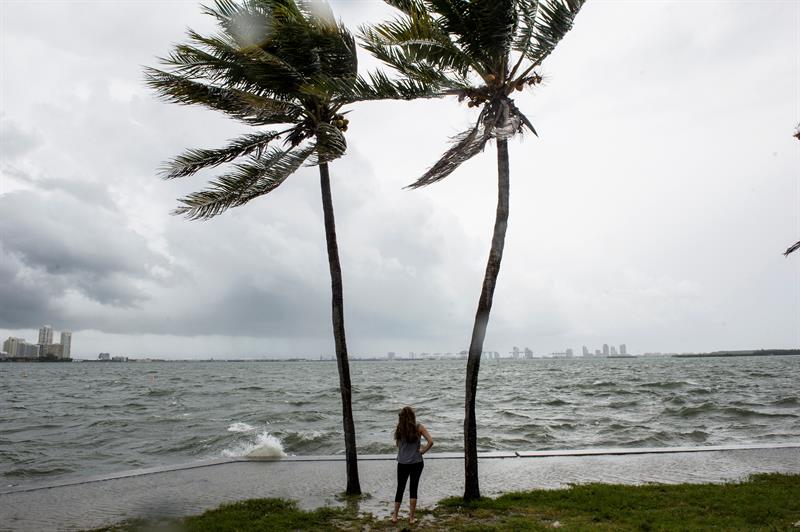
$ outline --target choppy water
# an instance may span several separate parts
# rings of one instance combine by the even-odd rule
[[[224,456],[282,453],[302,455],[343,453],[337,370],[332,362],[210,363],[146,363],[0,364],[0,479],[4,485],[89,475]],[[800,356],[682,359],[592,359],[483,362],[478,397],[479,447],[482,451],[702,445],[800,442]],[[393,453],[391,434],[399,406],[412,403],[435,439],[437,451],[459,451],[462,447],[464,361],[352,362],[353,395],[359,453]]]

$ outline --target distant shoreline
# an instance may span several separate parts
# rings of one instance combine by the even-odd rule
[[[744,352],[734,351],[736,352],[717,352],[697,354],[680,354],[670,355],[674,358],[695,358],[718,357],[722,358],[727,357],[763,356],[796,356],[800,355],[800,349],[789,349],[785,350],[764,350]]]
[[[166,359],[145,357],[141,358],[133,358],[129,357],[125,360],[67,359],[55,359],[9,358],[0,358],[0,364],[5,362],[12,363],[63,363],[67,362],[108,364],[131,363],[205,363],[212,362],[283,363],[314,362],[326,363],[336,362],[335,358],[238,358],[224,359],[220,358],[190,359]],[[614,359],[702,358],[712,358],[782,356],[800,356],[800,349],[771,349],[767,350],[737,351],[722,351],[706,353],[667,354],[657,355],[650,354],[634,355],[617,355],[584,357],[580,356],[572,357],[544,357],[522,358],[515,359],[510,357],[494,360],[490,362],[526,361],[565,360],[574,361],[581,360]],[[425,362],[448,361],[462,361],[467,359],[456,357],[422,358],[398,358],[390,359],[378,357],[352,357],[348,358],[352,362]]]

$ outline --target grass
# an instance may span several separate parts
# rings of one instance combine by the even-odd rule
[[[800,475],[760,474],[740,483],[625,486],[621,485],[590,484],[557,490],[539,490],[506,494],[495,499],[487,498],[466,505],[460,498],[444,499],[433,511],[420,511],[414,530],[440,531],[451,530],[478,531],[530,531],[559,529],[580,531],[648,530],[671,531],[717,530],[751,531],[800,530]],[[392,526],[388,518],[378,519],[370,515],[361,515],[352,508],[323,508],[311,511],[299,510],[294,502],[277,499],[258,499],[227,505],[183,520],[155,522],[129,522],[101,530],[112,531],[177,530],[186,531],[375,530],[401,530],[408,526],[406,520]]]

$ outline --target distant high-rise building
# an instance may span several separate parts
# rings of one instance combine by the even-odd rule
[[[102,352],[104,353],[99,353],[98,358],[98,360],[103,361],[109,361],[111,357],[110,353],[108,353]]]
[[[610,346],[610,355],[614,356],[617,355],[617,351],[615,346]]]
[[[511,353],[512,354],[512,358],[517,359],[519,358],[520,354],[520,349],[516,346],[514,346]]]
[[[68,331],[63,331],[60,336],[60,341],[62,348],[62,358],[70,358],[71,350],[71,339],[72,333]]]
[[[39,329],[39,333],[38,344],[41,345],[47,345],[53,343],[53,330],[51,325],[45,325]]]
[[[526,347],[524,350],[524,355],[525,359],[533,359],[533,352],[530,348]]]
[[[601,356],[602,353],[601,352],[599,349],[596,349],[594,354],[596,355],[594,356]]]
[[[34,359],[39,356],[39,346],[34,344],[27,343],[23,338],[9,337],[3,344],[3,349],[9,358],[25,358]]]
[[[609,356],[610,352],[609,353],[609,348],[608,344],[603,344],[602,352],[603,356]]]
[[[627,355],[627,349],[626,344],[620,344],[619,349],[619,351],[620,355]]]
[[[40,355],[40,346],[31,343],[23,342],[19,345],[17,353],[17,357],[21,358],[34,359],[38,358]]]
[[[565,352],[567,358],[571,358],[574,356],[573,349],[569,348],[567,348]]]
[[[587,346],[584,345],[582,348],[582,356],[586,357],[590,356],[589,350],[588,350]]]
[[[59,344],[47,344],[40,346],[39,357],[51,359],[53,358],[58,359],[65,358],[63,352],[63,345]]]
[[[25,340],[22,338],[12,337],[8,337],[8,339],[4,341],[3,346],[3,351],[10,357],[17,357],[18,355],[19,345],[25,343]]]

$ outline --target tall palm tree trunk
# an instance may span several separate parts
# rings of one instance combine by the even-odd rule
[[[319,164],[321,189],[328,256],[332,289],[332,321],[340,389],[342,400],[342,414],[345,439],[346,469],[347,482],[346,493],[350,495],[361,495],[358,471],[356,442],[351,400],[351,384],[345,334],[342,277],[335,226],[329,171],[327,163]]]
[[[476,415],[475,406],[481,356],[498,275],[502,259],[509,212],[509,193],[510,177],[507,139],[497,139],[498,183],[498,199],[494,232],[474,324],[467,362],[464,432],[465,458],[465,485],[464,500],[480,499],[478,471]]]

